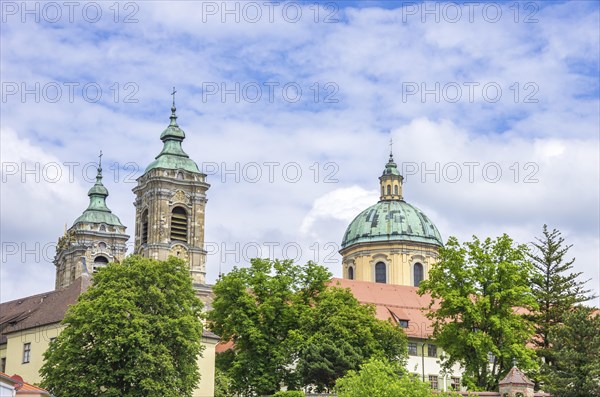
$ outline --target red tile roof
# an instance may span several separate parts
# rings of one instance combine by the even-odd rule
[[[532,386],[535,384],[525,376],[525,374],[515,366],[513,366],[504,379],[499,382],[499,385],[507,384],[520,385],[527,385]]]
[[[6,343],[6,335],[12,332],[20,331],[32,328],[61,322],[69,306],[75,304],[79,296],[89,283],[89,280],[86,280],[82,277],[75,280],[75,282],[67,287],[57,290],[18,299],[0,304],[0,344]]]
[[[333,278],[329,285],[350,289],[358,301],[375,305],[377,318],[384,320],[391,319],[395,321],[404,320],[408,320],[408,328],[404,328],[406,333],[409,337],[426,339],[430,338],[433,332],[432,321],[425,316],[427,310],[423,311],[422,309],[427,309],[431,301],[430,295],[426,294],[422,296],[417,294],[417,287],[386,284],[345,279]]]
[[[21,376],[17,375],[8,376],[7,374],[0,372],[0,377],[11,381],[15,383],[15,389],[17,392],[17,396],[25,392],[30,393],[34,392],[39,394],[41,396],[50,396],[50,393],[44,389],[38,387],[25,382]]]

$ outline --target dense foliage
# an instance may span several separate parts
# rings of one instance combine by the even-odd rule
[[[184,262],[172,257],[163,262],[134,256],[126,259],[121,263],[112,263],[94,275],[92,286],[79,297],[78,303],[69,309],[64,319],[65,328],[44,355],[45,362],[40,372],[44,378],[42,385],[56,395],[62,397],[101,396],[126,397],[130,396],[165,397],[191,396],[199,380],[197,360],[201,352],[202,325],[200,319],[202,303],[194,294],[188,268]]]
[[[452,393],[434,393],[431,389],[429,384],[421,381],[418,377],[408,374],[403,367],[396,363],[391,363],[385,359],[373,358],[361,366],[359,371],[349,371],[346,376],[337,381],[335,388],[338,397],[396,397],[400,396],[405,397],[449,397],[457,394]]]
[[[552,327],[548,337],[554,352],[554,365],[548,368],[550,373],[547,379],[547,390],[557,397],[600,397],[600,314],[597,310],[581,307],[577,307],[565,313],[562,324]]]
[[[342,377],[348,370],[359,368],[366,358],[374,356],[383,357],[393,362],[404,364],[407,353],[407,341],[403,332],[389,322],[376,320],[374,307],[360,304],[349,290],[331,287],[323,291],[317,298],[313,307],[305,311],[300,319],[299,330],[293,333],[300,338],[297,366],[302,385],[315,385],[318,392],[330,391],[338,378]]]
[[[375,355],[401,361],[406,353],[406,340],[402,330],[386,322],[374,319],[374,308],[359,304],[349,291],[327,286],[331,275],[325,268],[311,262],[305,265],[298,265],[288,261],[253,259],[249,268],[236,268],[219,280],[214,287],[213,309],[208,315],[210,328],[225,341],[233,341],[233,349],[220,355],[217,361],[220,371],[226,372],[231,390],[245,396],[274,394],[284,385],[291,389],[297,389],[311,383],[321,390],[331,389],[337,379],[350,369],[357,369],[362,362]]]
[[[447,355],[444,365],[447,369],[459,362],[465,369],[462,381],[472,390],[497,390],[499,380],[507,373],[515,358],[519,367],[526,371],[536,371],[538,367],[534,351],[525,345],[532,335],[533,327],[524,317],[516,312],[515,308],[534,309],[536,304],[529,283],[532,273],[532,265],[527,259],[525,246],[515,244],[506,234],[494,240],[488,238],[482,242],[475,236],[472,241],[460,245],[456,238],[451,237],[445,247],[439,249],[439,262],[429,271],[429,279],[421,283],[419,294],[430,293],[433,299],[428,315],[434,322],[434,337]]]

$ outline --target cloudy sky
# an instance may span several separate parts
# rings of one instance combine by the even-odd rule
[[[3,1],[2,5],[1,60],[2,101],[1,134],[2,179],[1,206],[2,257],[0,301],[54,289],[53,257],[56,240],[86,208],[98,153],[102,149],[109,206],[134,235],[133,189],[137,177],[161,150],[160,134],[168,122],[172,86],[176,87],[178,124],[187,132],[184,149],[204,169],[209,181],[206,227],[208,281],[255,256],[315,260],[329,267],[335,276],[341,276],[339,245],[347,225],[361,210],[378,201],[378,178],[388,157],[390,137],[396,161],[405,173],[405,199],[427,213],[443,235],[466,239],[506,234],[525,244],[540,236],[543,223],[562,232],[589,287],[600,292],[599,211],[599,114],[599,10],[597,2],[430,3],[381,1],[299,2],[172,1],[43,3]]]

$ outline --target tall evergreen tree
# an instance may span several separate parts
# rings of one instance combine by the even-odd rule
[[[555,397],[600,397],[600,315],[597,310],[579,306],[565,313],[563,324],[552,327],[549,337],[555,353],[555,361],[553,366],[547,368],[551,376],[548,376],[547,388]]]
[[[549,232],[547,225],[543,225],[543,236],[532,243],[537,252],[530,252],[528,255],[534,266],[534,272],[532,280],[532,291],[540,309],[529,317],[535,325],[535,334],[533,340],[539,357],[543,358],[546,366],[552,366],[555,359],[550,343],[549,334],[552,328],[562,322],[564,317],[575,305],[589,300],[593,298],[590,294],[590,290],[586,290],[584,286],[588,281],[580,281],[581,272],[571,272],[575,258],[567,260],[566,256],[572,245],[565,245],[564,239],[556,228]]]

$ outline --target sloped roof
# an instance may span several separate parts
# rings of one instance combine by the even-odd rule
[[[15,300],[0,304],[0,344],[6,343],[6,335],[10,333],[51,324],[58,323],[63,319],[69,306],[76,303],[79,295],[89,284],[89,277],[84,276],[77,279],[70,285],[59,290],[51,291]]]
[[[441,235],[431,220],[418,208],[402,200],[382,200],[361,212],[349,225],[344,235],[342,243],[342,249],[361,243],[403,241],[425,243],[437,246],[443,246]]]
[[[44,389],[38,387],[30,384],[24,381],[21,376],[17,375],[13,375],[12,377],[7,374],[0,372],[0,378],[13,384],[17,392],[17,396],[20,394],[25,394],[36,393],[42,396],[50,396],[50,393]]]
[[[89,276],[82,276],[74,281],[72,284],[59,290],[51,291],[3,303],[0,304],[0,344],[6,343],[7,339],[7,334],[32,328],[58,323],[62,321],[69,306],[75,304],[80,294],[86,290],[91,281]],[[210,339],[220,339],[217,335],[207,330],[203,330],[203,337]]]
[[[417,287],[386,284],[345,279],[333,278],[329,285],[350,289],[359,302],[371,304],[375,305],[377,318],[384,320],[393,319],[396,323],[400,320],[408,320],[408,328],[403,329],[409,337],[426,339],[430,338],[433,332],[432,321],[425,316],[426,311],[421,309],[427,309],[431,301],[430,294],[425,294],[419,297]]]
[[[533,387],[534,383],[526,377],[524,373],[515,366],[513,366],[504,379],[499,382],[499,385],[507,384],[520,385],[529,385]]]

